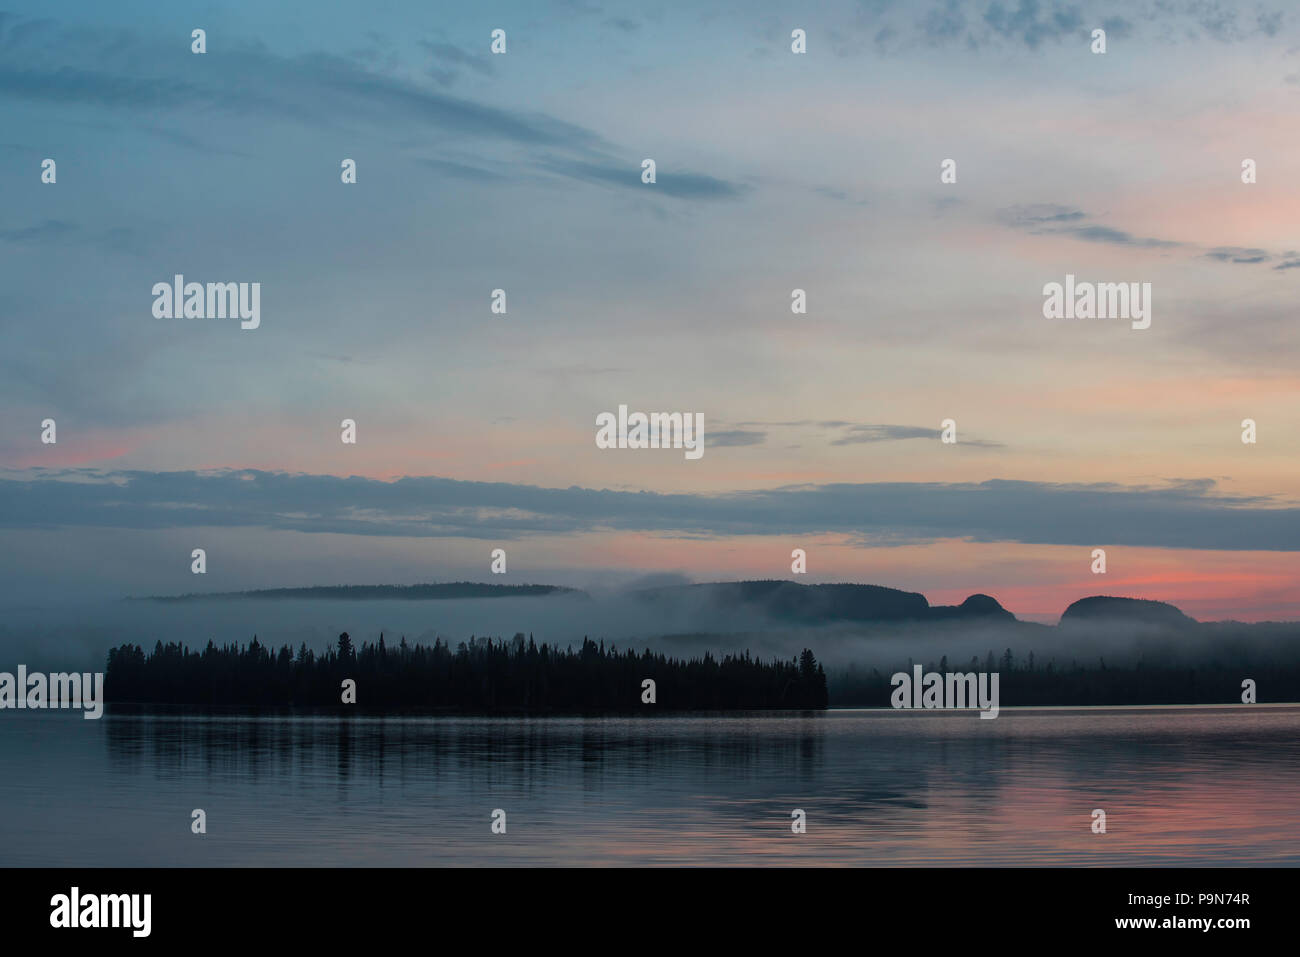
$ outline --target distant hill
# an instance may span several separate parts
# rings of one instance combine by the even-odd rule
[[[761,580],[672,586],[642,590],[636,593],[643,601],[652,604],[679,604],[702,603],[713,611],[733,609],[757,612],[778,620],[807,624],[834,622],[965,620],[1017,620],[992,597],[974,594],[958,606],[931,606],[923,594],[881,586],[862,584],[823,584],[805,585],[786,580]]]
[[[951,619],[1017,621],[1013,614],[1001,606],[999,602],[990,596],[982,594],[973,594],[966,599],[958,606],[931,606],[929,617],[934,618]]]
[[[350,600],[439,600],[518,597],[535,597],[551,595],[567,595],[587,597],[585,592],[575,589],[549,585],[513,585],[458,582],[454,583],[420,584],[407,586],[387,585],[357,585],[317,586],[214,593],[193,593],[177,596],[152,596],[136,600],[160,602],[179,602],[205,600],[263,599]]]
[[[1183,627],[1199,624],[1172,604],[1151,600],[1105,596],[1093,596],[1074,601],[1062,615],[1060,623],[1096,621],[1126,621],[1172,627]]]
[[[987,594],[972,594],[960,604],[931,606],[924,594],[869,584],[803,584],[788,580],[755,580],[655,587],[632,592],[635,599],[655,609],[688,613],[748,613],[770,619],[774,623],[806,625],[884,622],[937,622],[978,625],[993,623],[1028,626]],[[212,600],[390,600],[417,601],[559,596],[590,598],[583,590],[551,585],[454,582],[408,585],[344,585],[283,588],[146,597],[128,600],[170,603]],[[1161,601],[1109,596],[1090,596],[1071,603],[1061,616],[1060,624],[1125,621],[1171,628],[1196,627],[1200,624],[1173,605]]]

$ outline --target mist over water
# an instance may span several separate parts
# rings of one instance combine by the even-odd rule
[[[750,651],[757,656],[790,658],[809,647],[827,667],[897,668],[909,659],[923,664],[947,657],[954,669],[1011,648],[1020,661],[1032,650],[1038,663],[1125,664],[1140,658],[1172,667],[1230,661],[1244,668],[1256,662],[1300,661],[1300,623],[1257,624],[1197,623],[1173,630],[1134,621],[1067,621],[1057,626],[1002,620],[844,622],[810,625],[775,619],[755,608],[719,605],[685,593],[671,601],[649,602],[634,591],[610,592],[457,600],[209,599],[174,602],[126,600],[0,607],[0,664],[21,662],[44,670],[102,668],[109,648],[129,641],[150,650],[156,641],[179,641],[199,651],[208,643],[247,643],[255,634],[264,645],[306,645],[319,653],[346,630],[355,643],[378,640],[431,644],[439,637],[453,646],[474,636],[508,639],[519,631],[541,643],[580,646],[583,638],[680,656]]]

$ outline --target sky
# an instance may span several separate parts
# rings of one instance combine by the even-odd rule
[[[807,582],[864,581],[923,592],[936,604],[988,592],[1021,617],[1049,621],[1085,594],[1120,594],[1171,601],[1198,619],[1300,619],[1300,510],[1295,453],[1300,426],[1296,292],[1300,277],[1300,11],[1273,3],[830,2],[826,3],[91,3],[7,1],[0,17],[0,604],[318,584],[482,580],[601,586],[647,581],[791,577],[791,550],[807,550]],[[1069,274],[1082,281],[1151,283],[1152,322],[1045,319],[1043,286]],[[152,287],[180,273],[190,282],[260,282],[261,324],[154,317]],[[705,452],[597,448],[595,416],[619,409],[703,414]],[[507,574],[489,573],[491,549],[507,550]],[[191,549],[206,549],[207,574],[191,574]],[[492,290],[506,290],[507,314],[491,313]],[[806,31],[807,53],[791,53],[791,30]],[[791,313],[793,289],[806,290],[807,314]],[[342,419],[356,421],[356,444],[340,441]],[[956,421],[956,444],[940,442],[942,420]],[[1106,549],[1107,573],[1093,574],[1093,548]],[[42,443],[42,420],[56,420],[57,442]],[[506,31],[506,53],[489,51],[494,29]],[[341,182],[342,160],[356,161],[356,183]],[[940,182],[943,160],[955,160],[957,182]],[[56,183],[42,183],[43,159],[56,160]],[[1106,30],[1106,53],[1090,51],[1095,28]],[[1257,182],[1242,183],[1242,160],[1255,160]],[[206,53],[192,53],[192,30],[206,31]],[[1245,418],[1256,421],[1257,442],[1241,442]]]

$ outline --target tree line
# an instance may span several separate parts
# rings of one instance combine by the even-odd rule
[[[967,663],[949,662],[947,657],[924,664],[924,672],[998,672],[1001,706],[1072,706],[1242,703],[1243,680],[1254,680],[1258,701],[1300,702],[1300,663],[1253,661],[1247,664],[1208,660],[1193,664],[1172,664],[1140,658],[1120,664],[1108,663],[1103,656],[1085,663],[1035,660],[1034,652],[1019,660],[1008,647],[1000,657],[990,650],[982,661],[974,656]],[[828,684],[836,707],[888,707],[893,689],[892,672],[852,665],[832,671]],[[914,663],[910,658],[896,670],[912,673]]]
[[[105,699],[110,702],[165,703],[205,706],[340,706],[344,680],[355,681],[357,707],[423,709],[468,713],[518,712],[595,713],[673,710],[826,709],[828,702],[826,673],[809,649],[795,659],[760,661],[749,654],[680,659],[650,652],[621,651],[584,638],[580,649],[540,644],[518,632],[511,641],[472,638],[453,649],[439,637],[432,646],[407,643],[404,636],[394,648],[382,636],[357,648],[345,632],[334,647],[319,655],[304,644],[295,652],[288,644],[274,650],[255,637],[247,645],[209,643],[201,652],[176,642],[157,642],[148,655],[139,644],[124,644],[109,651],[105,677]],[[647,679],[654,682],[654,705],[643,702]]]

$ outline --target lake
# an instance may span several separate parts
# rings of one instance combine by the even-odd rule
[[[0,714],[0,865],[88,866],[357,865],[1300,865],[1300,706],[1240,706],[1003,710],[997,720],[980,720],[975,712],[865,710],[637,718],[515,718],[193,715],[109,711],[96,722],[74,711],[7,711]],[[191,810],[206,811],[207,834],[191,834]],[[806,812],[807,833],[791,833],[792,810]],[[1107,834],[1092,833],[1092,811],[1106,811]],[[495,809],[506,812],[506,834],[490,831]]]

